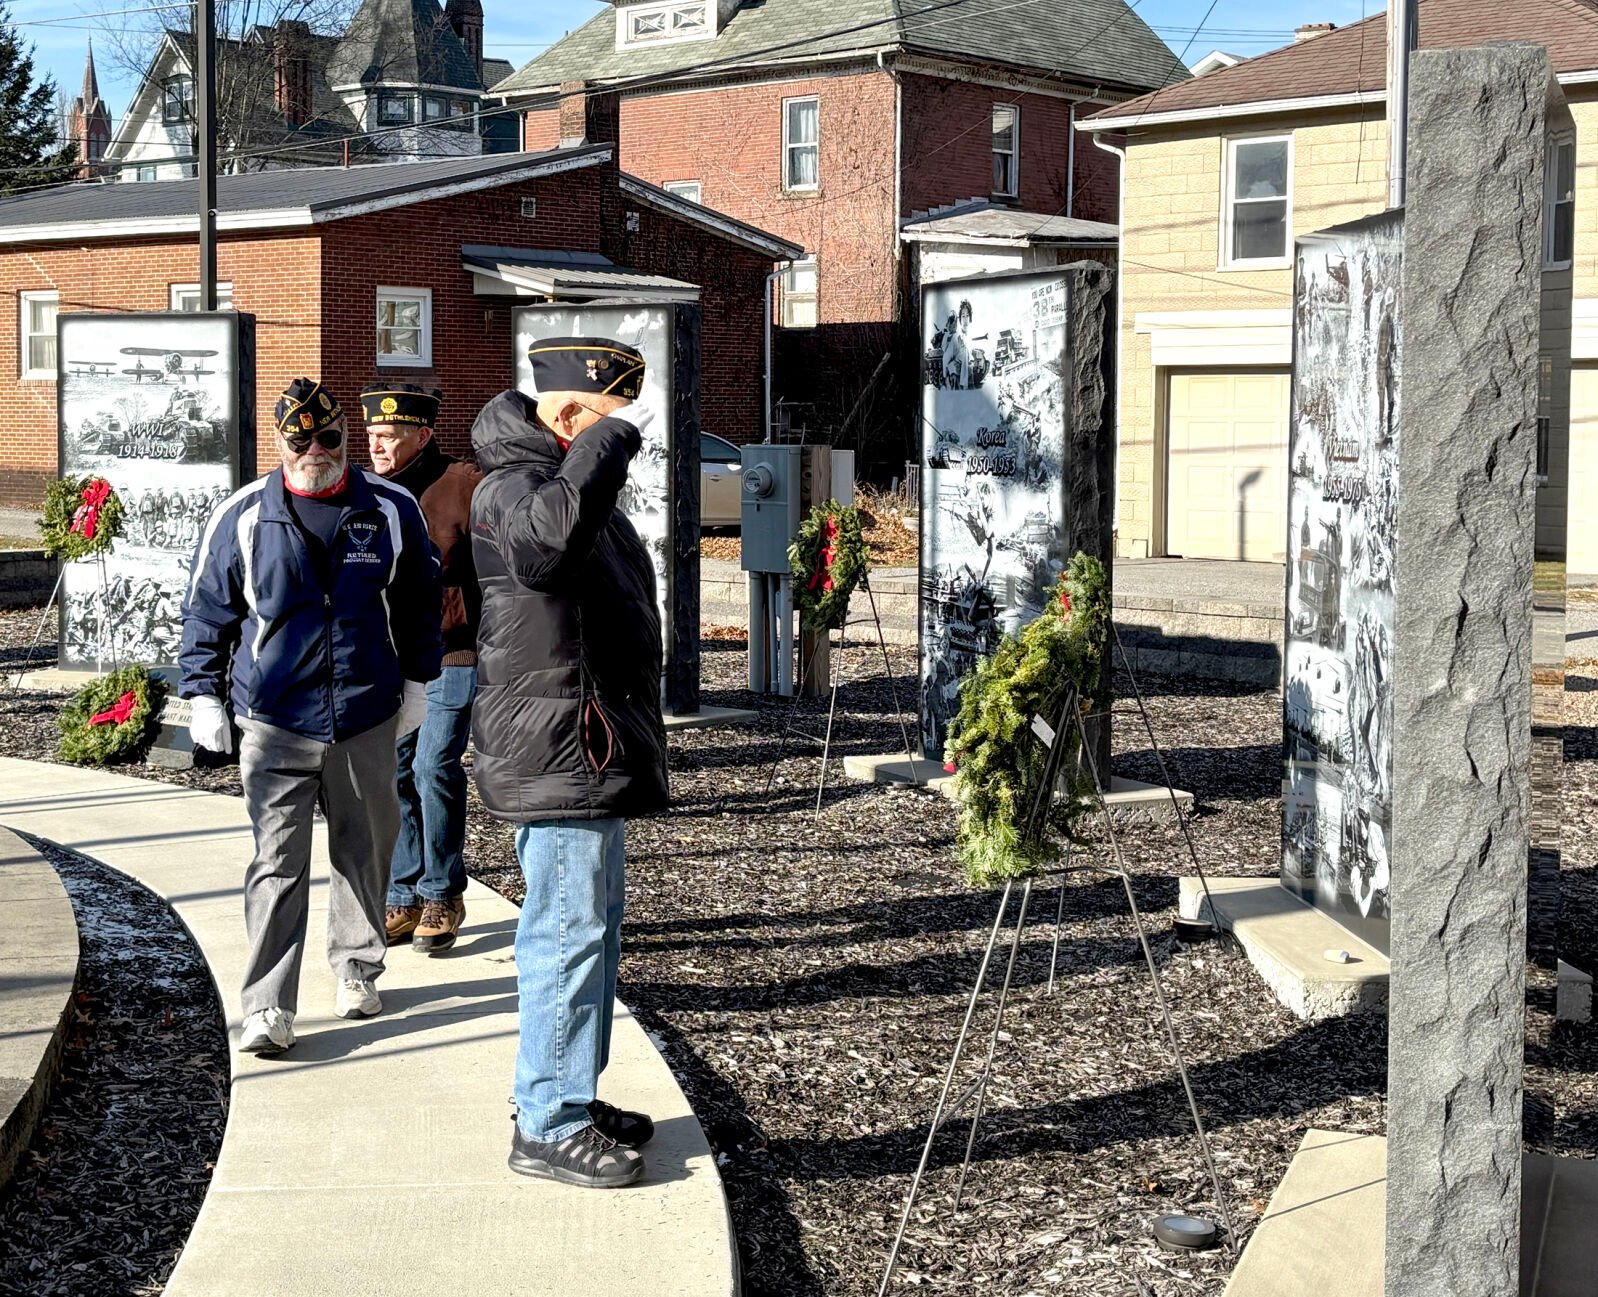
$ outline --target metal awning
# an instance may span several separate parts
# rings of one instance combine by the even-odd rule
[[[473,277],[474,293],[484,296],[540,297],[558,300],[644,302],[698,302],[701,288],[691,283],[619,266],[600,254],[565,250],[515,249],[466,245],[461,248],[462,265]]]

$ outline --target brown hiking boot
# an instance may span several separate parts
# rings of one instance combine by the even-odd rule
[[[424,902],[419,923],[414,928],[413,947],[419,952],[430,954],[442,952],[453,946],[465,915],[464,901],[461,896],[446,902],[428,900]]]
[[[390,946],[401,943],[410,938],[417,928],[423,913],[423,906],[399,906],[389,905],[385,912],[386,943]]]

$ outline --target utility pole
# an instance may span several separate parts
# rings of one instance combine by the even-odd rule
[[[216,191],[217,169],[215,0],[195,0],[194,27],[196,56],[194,109],[196,130],[197,175],[199,183],[199,276],[202,311],[215,311],[217,306]]]
[[[1389,0],[1387,20],[1388,58],[1386,76],[1386,105],[1389,139],[1388,204],[1391,209],[1403,206],[1405,199],[1410,56],[1418,45],[1418,0]]]

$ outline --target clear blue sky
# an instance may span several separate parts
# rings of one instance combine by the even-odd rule
[[[1249,57],[1288,42],[1296,25],[1329,20],[1342,25],[1386,7],[1383,0],[1219,0],[1201,33],[1193,33],[1209,6],[1209,0],[1141,0],[1136,9],[1178,54],[1190,43],[1185,61],[1191,64],[1216,47]],[[35,45],[38,62],[69,96],[76,94],[81,81],[85,42],[106,26],[141,21],[141,15],[84,16],[147,5],[151,0],[11,0],[12,18],[22,24],[21,33]],[[487,54],[521,65],[603,6],[591,0],[484,0]],[[102,92],[115,114],[124,109],[132,89],[131,79],[104,56],[105,38],[101,36],[102,55],[97,58]]]

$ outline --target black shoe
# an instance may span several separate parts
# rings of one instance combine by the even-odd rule
[[[517,1124],[508,1164],[513,1171],[530,1177],[550,1179],[577,1186],[595,1188],[618,1188],[633,1184],[643,1176],[645,1168],[642,1155],[605,1136],[592,1124],[559,1141],[542,1142],[526,1138]]]
[[[603,1101],[595,1100],[587,1105],[587,1110],[593,1123],[603,1135],[623,1147],[637,1149],[648,1143],[655,1133],[653,1121],[645,1114],[619,1109]]]

